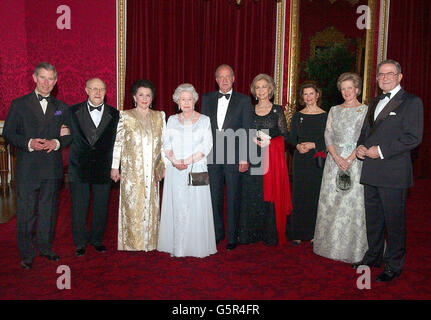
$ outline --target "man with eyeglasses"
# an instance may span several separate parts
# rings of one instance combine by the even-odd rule
[[[357,157],[363,160],[362,174],[360,182],[364,185],[366,221],[368,244],[368,249],[361,262],[353,264],[354,269],[361,265],[377,267],[384,262],[384,270],[375,281],[388,282],[399,276],[403,269],[405,254],[405,204],[408,188],[413,185],[412,165],[410,151],[418,146],[422,142],[423,126],[423,104],[420,98],[403,90],[400,85],[402,78],[401,67],[399,63],[393,60],[385,60],[378,65],[377,82],[383,93],[371,101],[357,145]],[[386,249],[385,246],[385,230],[387,234]]]
[[[70,143],[70,136],[61,136],[61,126],[68,123],[67,105],[50,94],[57,82],[57,72],[54,66],[47,62],[42,62],[35,67],[33,77],[36,87],[34,91],[12,101],[3,129],[3,136],[9,143],[17,148],[17,154],[15,168],[15,174],[17,205],[17,241],[21,262],[21,266],[25,269],[30,269],[39,248],[39,255],[53,261],[57,261],[61,258],[52,249],[58,206],[58,194],[63,174],[62,156],[60,149]]]
[[[81,256],[85,255],[87,245],[91,244],[97,252],[105,252],[106,248],[102,243],[106,224],[111,183],[110,175],[113,151],[119,114],[118,110],[104,103],[106,84],[100,78],[94,78],[87,81],[85,90],[88,96],[87,100],[71,107],[70,112],[71,134],[73,139],[70,149],[68,167],[68,175],[70,183],[72,219],[72,228],[73,240],[76,247],[75,256]],[[90,192],[92,196],[92,218],[90,230],[86,227],[90,201]]]

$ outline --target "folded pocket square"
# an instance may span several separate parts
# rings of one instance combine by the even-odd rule
[[[395,116],[397,114],[394,112],[390,112],[389,115]]]

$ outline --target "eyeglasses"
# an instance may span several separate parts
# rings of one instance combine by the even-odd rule
[[[106,90],[106,88],[98,88],[94,87],[94,88],[87,87],[90,91],[95,92],[105,92]]]
[[[398,73],[391,72],[387,73],[378,73],[377,75],[377,79],[385,79],[383,78],[389,79],[389,80],[394,78],[396,76],[400,74]]]

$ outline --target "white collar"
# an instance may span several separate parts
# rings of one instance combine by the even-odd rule
[[[388,92],[392,93],[391,94],[390,97],[393,98],[401,89],[401,87],[399,83],[395,88]]]

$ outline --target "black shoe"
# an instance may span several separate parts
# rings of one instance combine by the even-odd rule
[[[293,246],[297,246],[301,244],[303,242],[300,240],[293,240],[292,243]]]
[[[52,261],[59,261],[60,259],[60,258],[57,254],[53,253],[50,253],[46,254],[40,254],[41,257],[44,257]]]
[[[355,263],[352,263],[351,266],[353,269],[357,269],[359,266],[363,266],[374,267],[378,268],[380,267],[380,263],[368,263],[359,262]]]
[[[379,275],[376,279],[377,282],[389,282],[391,281],[400,275],[400,272],[398,272],[398,273],[391,270],[385,270],[384,272]]]
[[[32,262],[29,262],[21,261],[21,265],[23,269],[27,269],[27,270],[32,268]]]
[[[228,250],[232,250],[236,248],[237,246],[237,244],[235,243],[229,243],[231,244],[227,244],[226,249]]]
[[[94,247],[96,251],[101,253],[106,252],[106,247],[102,244],[100,245],[93,245],[93,247]]]
[[[81,248],[77,248],[75,252],[75,255],[79,257],[85,255],[85,247],[79,247]]]

